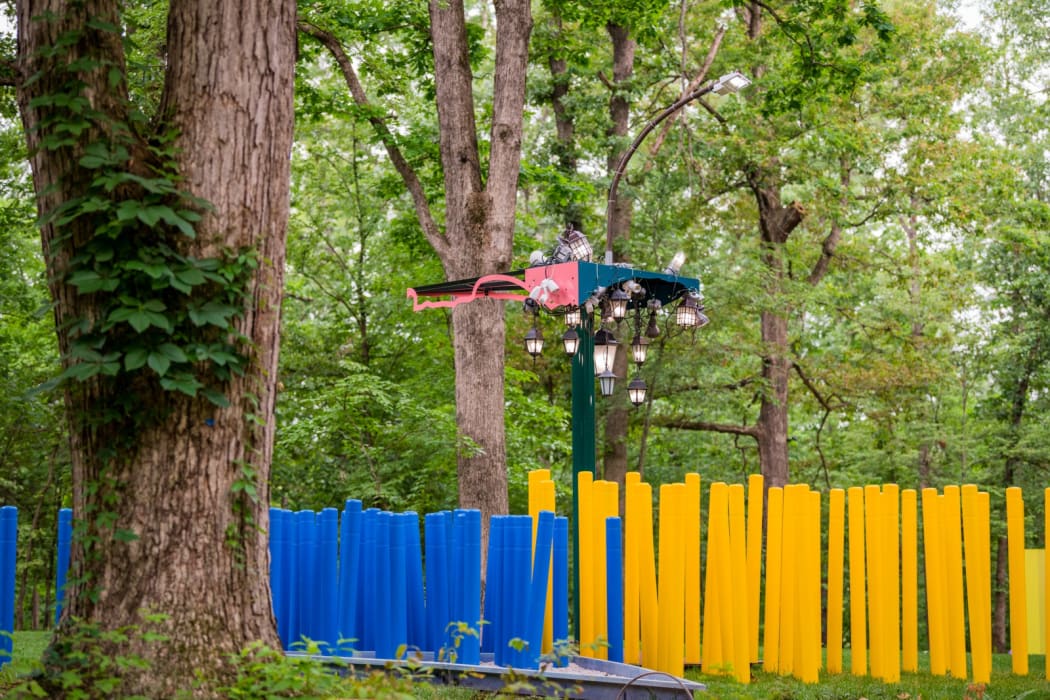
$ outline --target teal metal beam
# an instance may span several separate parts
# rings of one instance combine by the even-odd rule
[[[595,415],[595,381],[593,349],[593,322],[591,314],[583,314],[580,330],[580,345],[572,360],[572,446],[573,450],[572,491],[573,585],[573,636],[579,642],[580,606],[580,545],[578,475],[584,471],[594,472],[596,460]]]

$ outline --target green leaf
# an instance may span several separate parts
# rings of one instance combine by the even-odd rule
[[[214,405],[220,408],[225,408],[229,406],[230,402],[227,396],[222,392],[212,388],[205,388],[203,392],[204,396]]]
[[[200,308],[190,308],[189,313],[191,321],[197,326],[201,326],[209,324],[222,328],[226,328],[228,324],[228,318],[236,313],[237,310],[232,306],[213,301],[209,301]]]
[[[166,355],[158,352],[151,352],[148,357],[148,366],[155,371],[159,376],[164,377],[170,367],[171,361]]]
[[[204,386],[191,374],[184,372],[171,377],[165,377],[161,379],[161,384],[164,389],[169,390],[177,390],[189,396],[196,396],[197,391]]]
[[[147,349],[140,347],[136,347],[126,352],[124,360],[126,370],[131,371],[137,370],[145,365],[149,353]]]
[[[169,207],[162,205],[152,205],[140,208],[136,213],[137,218],[146,225],[154,228],[163,217],[166,221],[170,215],[171,218],[176,218],[173,210]]]
[[[165,343],[158,346],[158,351],[173,362],[187,362],[188,358],[184,351],[179,347],[171,343]]]

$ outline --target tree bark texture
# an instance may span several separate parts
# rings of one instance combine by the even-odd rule
[[[431,0],[429,8],[435,65],[435,81],[446,208],[445,248],[438,251],[448,279],[459,279],[506,271],[511,261],[518,176],[520,161],[528,44],[533,22],[528,0],[496,0],[495,9],[497,28],[490,157],[485,181],[479,154],[463,0]],[[506,336],[502,302],[482,300],[456,307],[452,313],[456,375],[457,423],[461,441],[457,462],[461,506],[481,509],[486,537],[490,515],[508,512],[504,404],[503,349]]]
[[[230,406],[221,410],[204,399],[170,391],[153,391],[143,409],[164,416],[130,437],[90,424],[85,418],[110,410],[121,394],[108,392],[97,379],[73,383],[65,392],[71,432],[75,518],[97,542],[76,541],[72,553],[69,594],[55,648],[72,632],[72,617],[97,622],[107,629],[140,623],[142,611],[162,614],[167,643],[147,643],[135,635],[120,652],[138,654],[150,662],[148,671],[126,670],[120,693],[164,697],[192,687],[196,671],[221,680],[228,655],[255,641],[279,647],[270,599],[268,545],[268,474],[272,450],[285,232],[288,215],[295,48],[295,4],[286,0],[240,0],[218,3],[195,0],[171,0],[168,24],[166,74],[155,135],[174,129],[174,157],[182,188],[213,206],[196,227],[196,239],[182,238],[180,253],[198,257],[217,256],[228,250],[253,249],[260,264],[248,284],[246,305],[237,326],[253,347],[246,373],[225,384]],[[116,123],[128,123],[126,82],[110,90],[108,66],[124,67],[122,36],[87,23],[98,19],[121,27],[118,1],[27,0],[18,4],[18,51],[22,80],[39,72],[41,79],[21,85],[18,93],[41,215],[82,194],[92,174],[78,164],[85,145],[106,135],[104,118],[59,150],[41,149],[41,139],[49,135],[48,110],[32,100],[62,90],[63,63],[87,56],[108,64],[79,74],[92,107]],[[99,317],[98,294],[80,294],[63,279],[70,259],[94,234],[90,227],[76,220],[67,226],[43,225],[42,233],[61,351],[66,356],[71,341],[68,320]],[[80,32],[80,39],[67,55],[51,60],[39,52],[67,31]],[[245,464],[255,471],[256,500],[235,494],[234,483],[244,478]],[[143,135],[131,164],[151,158]],[[114,458],[111,447],[131,437],[131,445]],[[114,529],[134,533],[133,539],[112,537]],[[237,514],[235,503],[241,503],[253,522]],[[104,526],[98,516],[104,512],[114,520]],[[207,682],[196,695],[214,694]]]
[[[792,365],[788,340],[788,325],[787,310],[764,310],[761,314],[761,335],[763,343],[762,374],[766,390],[762,393],[759,416],[756,426],[761,469],[767,487],[786,485],[789,477],[789,436],[788,391],[789,377]],[[763,247],[763,263],[768,273],[767,295],[775,302],[782,298],[785,272],[782,258],[789,235],[802,222],[803,210],[793,202],[785,206],[781,204],[778,186],[765,181],[760,172],[750,173],[749,180],[758,206],[760,231]]]

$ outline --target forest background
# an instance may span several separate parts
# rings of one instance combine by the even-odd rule
[[[1050,21],[1037,2],[998,0],[982,5],[980,22],[961,23],[955,5],[912,0],[876,4],[811,0],[769,4],[627,0],[581,3],[562,1],[534,4],[511,268],[519,268],[572,220],[600,247],[611,164],[649,119],[699,81],[741,69],[756,81],[747,92],[694,105],[645,143],[623,181],[615,231],[618,257],[645,269],[661,269],[678,249],[688,255],[684,274],[701,277],[711,324],[694,335],[661,342],[642,372],[651,389],[646,404],[630,409],[623,393],[598,404],[599,473],[615,478],[634,468],[656,485],[698,470],[707,484],[763,472],[824,489],[890,481],[911,488],[977,482],[1001,509],[1006,486],[1024,487],[1031,546],[1041,546],[1042,489],[1050,480],[1050,284]],[[426,513],[457,505],[457,460],[481,447],[457,436],[452,316],[441,311],[413,314],[404,289],[446,277],[374,122],[385,123],[439,220],[444,218],[433,58],[426,6],[412,0],[333,2],[301,3],[295,127],[271,503],[291,509],[334,507],[353,496],[372,506]],[[18,628],[47,627],[53,591],[56,510],[71,503],[69,442],[60,391],[36,389],[61,372],[23,129],[13,95],[3,95],[0,152],[0,503],[21,508]],[[498,333],[470,351],[504,358],[507,495],[511,512],[524,512],[528,470],[551,468],[566,499],[571,468],[570,364],[555,348],[533,362],[518,342],[530,325],[516,304],[506,304],[506,344]],[[159,72],[166,3],[128,4],[129,74],[136,99],[148,103]],[[490,118],[494,15],[486,2],[466,4],[478,123]],[[335,37],[348,53],[371,103],[355,101],[324,37]],[[1005,591],[1005,525],[996,525],[998,591]],[[766,224],[780,214],[791,220],[774,235]],[[549,339],[562,332],[556,319],[545,319]],[[761,7],[762,28],[747,10]]]

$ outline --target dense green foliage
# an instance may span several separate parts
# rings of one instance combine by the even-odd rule
[[[662,340],[643,372],[654,400],[631,414],[630,460],[654,484],[700,470],[706,481],[739,480],[758,469],[755,442],[747,436],[690,429],[697,424],[751,425],[764,392],[759,315],[772,308],[790,318],[790,449],[792,478],[824,488],[891,481],[910,487],[977,481],[998,496],[1006,484],[1025,486],[1032,544],[1040,543],[1041,492],[1050,469],[1050,179],[1045,84],[1050,55],[1025,2],[993,2],[987,36],[961,28],[931,2],[900,3],[776,2],[759,39],[748,39],[738,6],[644,2],[536,4],[514,268],[524,265],[532,248],[547,249],[570,211],[598,247],[604,228],[610,56],[604,22],[614,19],[638,28],[635,76],[628,87],[634,132],[679,94],[701,65],[720,22],[727,30],[709,75],[762,67],[750,91],[688,108],[652,149],[639,152],[620,188],[635,203],[630,238],[620,251],[640,267],[660,270],[678,248],[687,252],[686,273],[702,277],[711,324],[697,335]],[[275,456],[272,473],[274,504],[296,509],[335,506],[351,496],[374,506],[428,512],[456,505],[455,454],[461,445],[454,422],[451,328],[445,312],[412,313],[404,289],[441,280],[441,268],[418,227],[410,201],[367,119],[384,117],[439,217],[441,181],[427,17],[422,3],[342,0],[302,6],[302,16],[337,32],[355,61],[373,106],[355,106],[328,58],[310,39],[302,38]],[[22,507],[22,610],[50,600],[55,510],[67,500],[68,463],[57,395],[33,390],[60,371],[19,126],[5,113],[0,151],[0,501]],[[181,308],[177,329],[169,311],[185,288],[214,282],[223,294],[251,257],[201,262],[169,256],[161,236],[144,247],[117,228],[105,234],[75,282],[88,294],[112,283],[90,272],[120,247],[119,285],[107,322],[127,329],[120,357],[89,365],[121,375],[148,367],[177,389],[196,390],[188,373],[200,359],[236,368],[236,355],[178,332],[227,325],[236,301],[219,297],[216,308]],[[565,511],[570,458],[569,363],[553,347],[535,362],[510,342],[476,351],[507,353],[506,417],[512,508],[524,510],[526,471],[550,466],[559,482]],[[787,282],[771,289],[753,201],[741,175],[755,167],[807,216],[781,252]],[[157,224],[169,237],[193,219],[169,185],[142,179],[125,217]],[[145,105],[156,98],[145,87],[162,67],[153,49],[158,3],[135,4],[133,94]],[[564,102],[575,122],[577,171],[565,172],[554,132],[551,94],[558,80],[569,86]],[[470,3],[471,55],[476,73],[488,80],[493,58],[491,15],[485,3]],[[114,177],[128,179],[125,156],[114,146],[96,153],[101,189]],[[833,231],[840,240],[819,283],[809,281]],[[507,305],[508,339],[522,337],[528,324],[516,305]],[[566,59],[566,73],[552,76],[549,61]],[[548,340],[562,333],[555,319],[546,319]],[[45,624],[43,611],[19,625]],[[492,112],[483,104],[477,119],[485,125]]]

